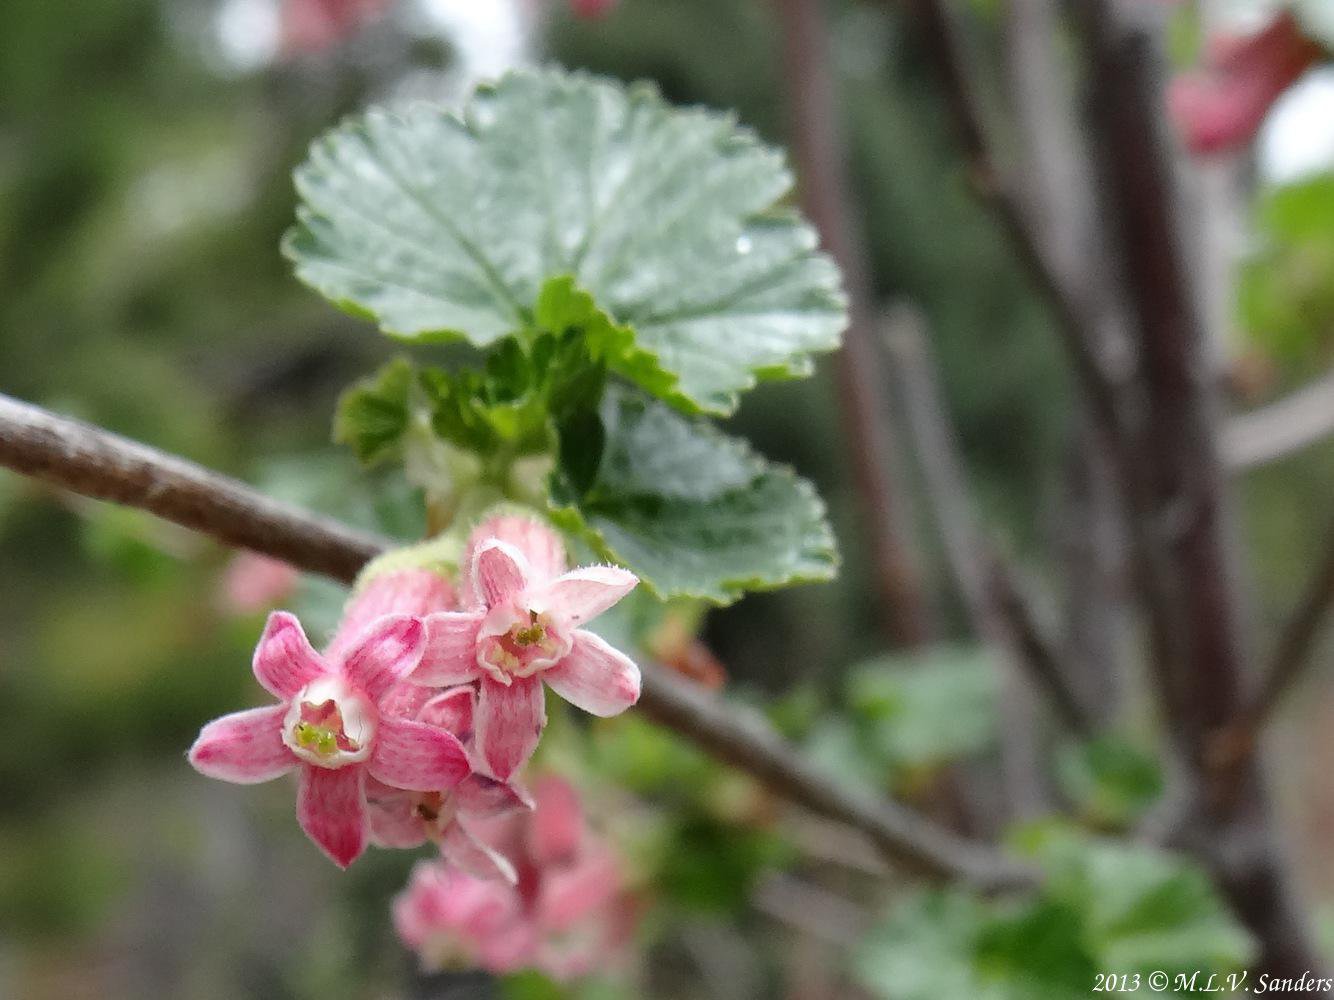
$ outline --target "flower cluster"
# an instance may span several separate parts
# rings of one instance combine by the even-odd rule
[[[509,883],[520,878],[513,860],[488,832],[499,816],[532,806],[526,792],[514,781],[517,770],[532,754],[545,724],[544,683],[568,700],[597,715],[614,715],[638,701],[640,677],[634,662],[580,626],[618,601],[637,584],[637,577],[622,568],[595,566],[568,570],[560,536],[532,517],[507,514],[484,520],[467,539],[458,585],[434,568],[387,564],[359,586],[324,653],[315,652],[296,618],[287,612],[272,613],[255,651],[253,669],[261,685],[278,699],[275,704],[222,717],[205,726],[188,757],[204,775],[239,783],[255,783],[298,771],[298,820],[303,830],[338,866],[347,867],[373,842],[391,848],[435,842],[459,872]]]
[[[415,867],[408,886],[395,900],[392,917],[401,941],[418,954],[424,969],[434,970],[461,962],[478,965],[498,974],[535,966],[560,981],[582,976],[597,967],[606,968],[628,941],[634,925],[635,907],[611,848],[586,827],[574,789],[558,777],[547,775],[535,786],[535,810],[490,821],[487,834],[514,860],[518,878],[513,882],[480,879],[456,866],[442,861],[422,862]]]

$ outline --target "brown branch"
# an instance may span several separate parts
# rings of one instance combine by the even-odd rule
[[[1127,362],[1123,318],[1100,275],[1105,246],[1088,231],[1092,224],[1076,191],[1069,200],[1032,213],[1020,195],[1020,184],[997,162],[956,19],[944,0],[904,0],[917,22],[919,42],[936,69],[977,191],[986,200],[1050,308],[1088,409],[1090,430],[1111,465],[1120,499],[1129,512],[1130,567],[1147,625],[1152,669],[1167,702],[1178,701],[1170,679],[1171,665],[1178,657],[1176,636],[1167,615],[1166,576],[1148,527],[1149,497],[1122,413],[1124,385],[1133,373]],[[1011,32],[1053,30],[1052,18],[1025,6],[1006,11],[1014,21]],[[1074,161],[1060,178],[1037,177],[1039,186],[1064,191],[1070,180],[1087,181],[1087,165]],[[1042,150],[1066,147],[1066,155],[1078,157],[1084,154],[1069,150],[1069,138],[1043,135]],[[1022,81],[1021,100],[1037,86],[1027,70]],[[1029,128],[1051,127],[1033,114],[1020,116]],[[1026,34],[1024,41],[1030,47],[1038,43]],[[1035,220],[1046,219],[1045,229]]]
[[[852,949],[859,944],[872,922],[872,916],[862,906],[817,884],[785,873],[775,872],[761,880],[752,895],[752,903],[760,912],[810,937],[842,949]]]
[[[1239,634],[1239,598],[1228,527],[1227,495],[1219,436],[1218,403],[1208,365],[1208,337],[1186,261],[1170,149],[1162,132],[1161,97],[1151,44],[1143,34],[1121,27],[1110,4],[1093,0],[1080,6],[1082,33],[1091,66],[1091,115],[1118,251],[1116,263],[1134,314],[1149,429],[1140,442],[1149,490],[1149,509],[1160,549],[1172,568],[1171,617],[1185,640],[1180,667],[1183,700],[1170,714],[1196,748],[1202,733],[1227,721],[1236,709],[1238,686],[1245,672]]]
[[[228,545],[242,546],[344,582],[352,581],[363,564],[384,550],[385,542],[259,495],[246,485],[189,462],[91,426],[0,395],[0,464],[77,493],[147,510],[167,520],[203,532]],[[807,762],[766,724],[677,679],[653,664],[644,664],[640,710],[650,718],[696,742],[724,762],[746,772],[808,810],[851,826],[871,838],[887,857],[907,869],[933,877],[958,878],[985,890],[1031,884],[1033,873],[987,848],[961,839],[892,802],[872,800],[839,786]]]
[[[1089,116],[1106,195],[1120,279],[1134,314],[1148,427],[1139,440],[1150,505],[1135,512],[1153,518],[1159,556],[1168,569],[1167,610],[1181,641],[1175,691],[1166,708],[1173,732],[1200,792],[1180,833],[1181,844],[1209,865],[1240,917],[1261,943],[1259,968],[1273,975],[1296,978],[1320,968],[1294,889],[1285,871],[1262,768],[1249,746],[1232,757],[1216,753],[1217,736],[1235,720],[1247,661],[1240,639],[1240,591],[1235,570],[1217,388],[1209,363],[1209,335],[1192,280],[1192,252],[1182,237],[1172,149],[1164,133],[1162,64],[1144,30],[1129,26],[1112,0],[1084,0],[1072,7],[1089,70]]]
[[[931,639],[932,618],[910,536],[911,518],[901,480],[895,477],[898,454],[890,408],[877,372],[871,285],[866,263],[866,248],[852,216],[846,189],[844,146],[838,127],[840,108],[830,67],[823,0],[777,0],[778,18],[783,38],[791,131],[802,205],[820,234],[822,244],[840,265],[849,302],[849,323],[842,348],[835,359],[838,396],[847,447],[880,598],[883,619],[890,642],[901,646],[918,647]]]
[[[1075,692],[1025,598],[1010,566],[990,545],[975,517],[958,444],[948,417],[922,329],[923,319],[909,306],[898,306],[886,316],[883,336],[893,363],[892,368],[933,514],[937,520],[946,557],[976,635],[999,648],[1047,699],[1059,718],[1075,733],[1088,733],[1093,728],[1091,715]]]
[[[1058,328],[1095,417],[1099,433],[1118,443],[1123,438],[1115,390],[1099,354],[1098,332],[1105,320],[1090,297],[1092,290],[1078,283],[1072,270],[1062,265],[1062,256],[1034,222],[1023,201],[1017,181],[992,156],[992,145],[955,18],[943,0],[907,0],[906,5],[917,21],[917,36],[938,75],[976,191],[991,207],[1036,285],[1055,313]]]
[[[178,458],[0,394],[0,462],[16,471],[82,495],[146,510],[176,524],[212,535],[224,544],[264,553],[311,571],[349,582],[362,565],[384,548],[384,541],[254,493],[246,486]]]

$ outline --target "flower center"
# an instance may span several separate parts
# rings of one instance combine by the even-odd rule
[[[527,677],[558,662],[569,652],[570,641],[548,614],[529,609],[511,608],[497,608],[488,616],[479,634],[478,664],[506,684],[511,677]]]
[[[416,814],[428,828],[434,838],[439,838],[454,819],[458,809],[454,796],[448,792],[421,792],[415,797],[414,808]]]
[[[326,768],[337,768],[367,760],[376,728],[376,710],[368,700],[340,677],[324,677],[311,683],[294,698],[284,720],[283,739],[287,746],[303,761]]]

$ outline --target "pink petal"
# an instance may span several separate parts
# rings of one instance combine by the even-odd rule
[[[540,920],[546,928],[556,931],[565,930],[613,903],[619,891],[621,882],[619,871],[614,858],[609,851],[603,849],[590,852],[572,867],[551,872],[543,883],[538,907]]]
[[[546,721],[543,687],[539,677],[516,678],[508,687],[485,675],[480,682],[479,698],[474,721],[476,743],[485,764],[495,778],[504,781],[532,755]]]
[[[471,686],[461,686],[448,689],[433,697],[423,705],[415,716],[417,720],[452,733],[462,741],[472,734],[476,692]]]
[[[380,700],[378,707],[381,715],[398,718],[416,719],[421,709],[437,695],[434,689],[412,683],[410,677],[408,681],[396,683]]]
[[[337,631],[324,653],[330,662],[340,662],[357,643],[364,631],[379,618],[395,614],[421,617],[456,606],[457,597],[452,583],[439,573],[424,568],[409,568],[380,572],[362,585],[347,602]]]
[[[266,690],[283,700],[289,700],[309,683],[328,672],[325,663],[310,645],[297,618],[284,610],[271,613],[255,650],[252,665],[255,677]]]
[[[637,585],[638,578],[627,570],[609,566],[590,566],[578,568],[532,590],[527,602],[534,610],[548,611],[570,626],[582,624],[602,613],[615,604]]]
[[[302,767],[297,798],[297,815],[300,826],[317,846],[339,867],[346,868],[364,852],[368,837],[368,821],[363,789],[364,768],[356,765],[333,769],[307,765]]]
[[[366,630],[343,662],[342,669],[344,676],[370,698],[378,703],[398,681],[405,679],[418,665],[425,643],[425,629],[420,619],[404,615],[390,615],[378,619]]]
[[[634,662],[593,633],[583,630],[575,630],[571,652],[555,666],[540,674],[556,693],[578,707],[596,716],[605,717],[616,715],[638,702],[641,685],[640,671]]]
[[[386,848],[410,849],[421,845],[428,839],[425,826],[415,807],[414,797],[411,793],[389,787],[368,776],[366,783],[367,809],[371,842]]]
[[[410,677],[413,682],[425,685],[438,686],[467,683],[475,679],[480,673],[476,660],[476,647],[478,630],[485,616],[477,612],[441,612],[429,615],[423,619],[427,634],[426,644],[420,664]]]
[[[241,784],[259,783],[280,776],[296,766],[297,760],[282,740],[282,727],[287,705],[276,705],[229,714],[206,724],[189,752],[189,761],[195,769],[206,776]]]
[[[482,879],[500,879],[513,885],[517,883],[517,873],[512,863],[504,855],[493,849],[466,829],[464,825],[456,820],[447,827],[441,840],[441,852],[447,860],[470,874]]]
[[[565,864],[577,856],[585,831],[584,820],[577,793],[567,781],[553,775],[546,775],[535,787],[536,808],[529,821],[529,849],[537,863],[543,866]]]
[[[459,783],[453,791],[460,813],[466,813],[470,818],[483,820],[505,815],[519,809],[533,809],[533,802],[522,787],[512,783],[500,782],[486,776],[474,773]]]
[[[488,518],[473,529],[460,566],[473,566],[477,547],[493,538],[511,544],[527,559],[531,573],[530,583],[538,583],[555,578],[566,570],[566,554],[560,535],[547,524],[537,518],[525,515],[503,514]],[[461,607],[471,607],[485,603],[480,594],[473,592],[470,574],[465,574],[465,585],[461,599]]]
[[[491,539],[478,546],[472,567],[472,579],[475,593],[481,597],[487,607],[493,607],[518,594],[527,586],[531,573],[526,557],[515,547],[498,539]]]
[[[467,755],[458,739],[448,732],[421,722],[382,717],[375,739],[375,746],[367,767],[373,777],[389,786],[418,791],[443,791],[452,788],[471,772]]]

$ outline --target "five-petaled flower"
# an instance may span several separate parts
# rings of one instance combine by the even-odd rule
[[[382,847],[413,848],[429,841],[437,844],[446,860],[478,878],[498,878],[513,883],[518,878],[511,862],[488,843],[479,831],[489,821],[518,809],[532,809],[532,802],[522,788],[473,773],[449,790],[413,791],[390,787],[370,777],[367,783],[371,839]],[[454,687],[437,694],[427,688],[403,683],[381,707],[453,733],[467,747],[472,733],[476,693],[471,686]]]
[[[608,566],[586,566],[566,572],[563,546],[554,531],[532,518],[506,514],[485,521],[474,530],[463,561],[463,603],[469,610],[431,614],[425,619],[429,636],[426,653],[411,680],[428,686],[479,683],[474,732],[481,763],[495,778],[505,781],[534,751],[545,721],[543,681],[562,697],[596,716],[616,716],[638,700],[641,682],[638,667],[627,657],[581,626],[616,603],[639,582],[629,570]]]
[[[467,755],[457,737],[437,727],[380,710],[392,688],[418,665],[426,639],[421,618],[398,614],[377,617],[346,642],[337,642],[323,658],[311,647],[297,618],[285,612],[272,613],[254,654],[253,671],[261,686],[280,699],[278,704],[227,715],[206,725],[188,755],[193,766],[205,775],[237,783],[259,783],[299,768],[298,821],[305,832],[338,866],[347,867],[364,851],[369,830],[364,788],[368,777],[393,788],[427,792],[451,789],[470,773]]]

